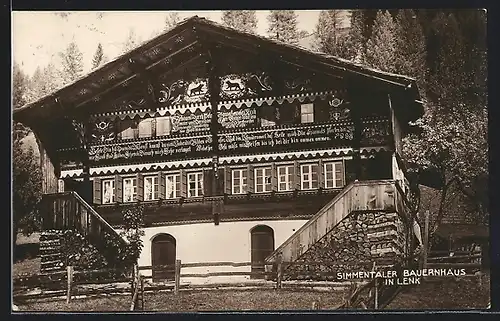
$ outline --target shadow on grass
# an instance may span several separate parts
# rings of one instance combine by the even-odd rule
[[[23,261],[27,259],[32,259],[38,257],[39,253],[39,243],[26,243],[22,244],[17,244],[14,249],[14,256],[13,258],[15,263]]]

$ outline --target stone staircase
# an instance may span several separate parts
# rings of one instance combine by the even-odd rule
[[[394,180],[379,180],[373,181],[354,182],[349,185],[270,255],[265,260],[270,263],[280,260],[284,263],[284,279],[295,279],[305,272],[343,272],[370,271],[375,263],[378,268],[390,266],[400,263],[407,250],[407,237],[406,210],[403,204],[403,196],[399,191]],[[314,265],[300,264],[286,264],[295,262],[314,262]],[[322,262],[329,262],[326,264],[317,264]]]

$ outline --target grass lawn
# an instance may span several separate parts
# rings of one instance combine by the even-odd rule
[[[13,277],[15,278],[22,274],[36,274],[40,272],[40,258],[38,257],[39,239],[39,233],[34,233],[29,236],[25,236],[19,233],[16,239],[16,258],[15,256],[12,269]]]
[[[473,278],[469,277],[458,280],[451,278],[445,278],[419,285],[403,290],[391,303],[387,308],[393,310],[416,309],[435,309],[456,310],[479,309],[485,309],[490,301],[490,274],[483,276],[482,286],[480,287],[477,282],[477,278]]]
[[[310,310],[314,301],[320,302],[320,309],[325,310],[333,309],[342,303],[343,293],[339,291],[333,292],[316,292],[304,290],[295,291],[289,290],[223,290],[201,291],[181,291],[178,297],[171,292],[153,293],[145,293],[145,311],[191,312],[202,311],[289,310]],[[405,288],[386,309],[391,310],[449,310],[484,309],[490,300],[489,277],[485,276],[482,287],[479,287],[475,278],[464,278],[457,281],[451,278],[425,282],[420,285]],[[37,302],[20,305],[20,310],[39,311],[127,311],[130,306],[130,295],[123,295],[86,299],[76,299],[66,306],[65,300]]]

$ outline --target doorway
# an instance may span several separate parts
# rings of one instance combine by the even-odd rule
[[[265,272],[265,258],[269,255],[274,251],[274,232],[272,228],[268,226],[264,225],[259,225],[251,229],[251,272]],[[253,274],[251,278],[264,278],[264,275],[260,276],[254,276]]]
[[[152,274],[153,282],[168,280],[173,280],[175,273],[176,249],[176,241],[174,237],[169,234],[159,234],[152,239]],[[169,267],[165,267],[166,264]]]

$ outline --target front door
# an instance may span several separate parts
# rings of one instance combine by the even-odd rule
[[[251,230],[251,272],[265,272],[265,265],[264,267],[265,258],[271,254],[274,250],[274,234],[272,229],[267,226],[262,225],[258,226]],[[252,275],[252,278],[264,278],[264,275],[260,276],[256,276]]]
[[[176,249],[176,243],[175,238],[168,234],[160,234],[153,239],[152,244],[152,272],[153,282],[168,280],[173,280],[175,273]]]

